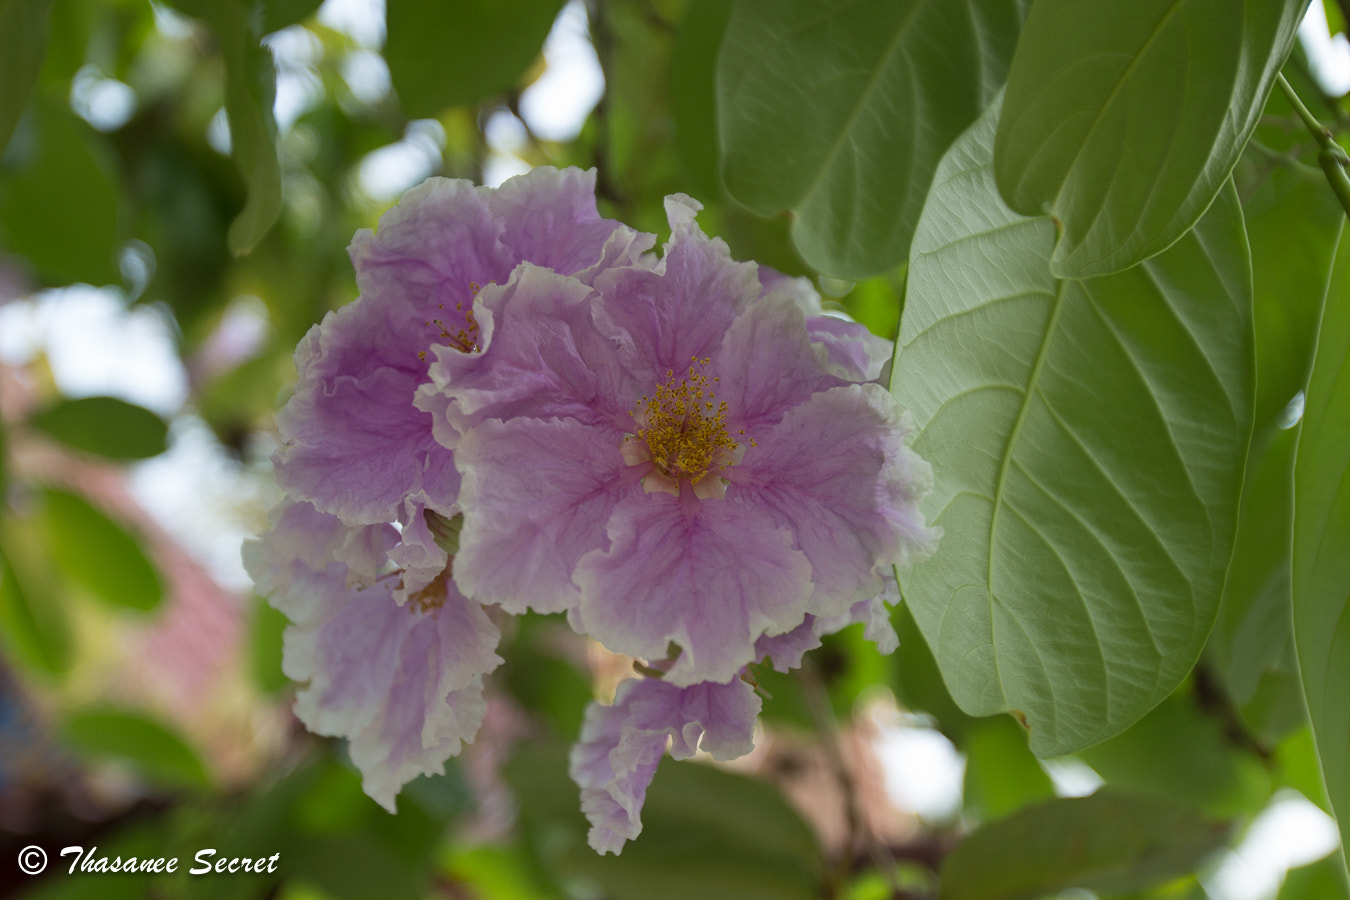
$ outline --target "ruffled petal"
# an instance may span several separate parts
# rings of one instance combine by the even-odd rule
[[[333,560],[316,569],[310,566],[346,543],[353,532],[393,529],[387,525],[354,530],[305,504],[285,502],[272,534],[244,546],[245,563],[262,593],[292,621],[284,633],[283,672],[304,685],[296,696],[295,715],[314,733],[349,738],[353,761],[363,773],[365,791],[392,812],[400,786],[418,775],[437,772],[474,735],[483,716],[482,677],[502,662],[494,651],[500,634],[480,605],[465,598],[445,575],[419,593],[415,604],[400,608],[392,594],[397,579],[386,575],[369,587],[349,586],[346,566]]]
[[[619,503],[608,520],[609,549],[593,551],[579,561],[574,578],[581,591],[580,603],[572,613],[574,627],[597,638],[611,650],[649,659],[663,659],[672,641],[683,649],[664,679],[680,687],[702,681],[727,681],[754,659],[754,643],[761,635],[789,631],[802,622],[811,593],[810,566],[805,556],[792,547],[792,536],[756,509],[720,500],[698,501],[688,506],[666,492],[638,495]]]
[[[941,531],[925,524],[917,502],[931,486],[931,468],[903,444],[907,433],[898,405],[881,386],[854,384],[819,393],[791,411],[747,453],[742,464],[726,473],[733,482],[726,499],[756,507],[794,536],[795,544],[810,560],[815,593],[808,611],[823,616],[841,615],[855,602],[881,593],[889,567],[910,564],[932,554]]]
[[[609,545],[605,527],[620,499],[642,493],[618,449],[618,436],[571,420],[514,419],[506,422],[490,419],[463,436],[455,455],[464,475],[460,499],[465,518],[454,569],[456,581],[464,591],[484,603],[500,603],[508,612],[522,612],[528,607],[541,612],[556,612],[572,608],[581,597],[573,579],[573,570],[584,554]]]
[[[579,280],[528,264],[519,266],[506,285],[482,290],[476,312],[482,329],[483,349],[479,354],[460,354],[448,348],[438,348],[429,372],[431,380],[418,397],[418,405],[445,419],[457,435],[487,418],[569,418],[600,427],[632,429],[630,410],[640,392],[615,351],[622,343],[598,331],[592,316],[594,292]]]
[[[753,749],[753,728],[762,703],[749,685],[737,678],[726,684],[702,683],[680,688],[660,679],[631,679],[619,685],[613,706],[588,705],[579,741],[570,754],[570,775],[581,788],[581,808],[590,823],[589,844],[598,852],[619,854],[624,843],[641,833],[641,810],[647,791],[669,739],[674,758],[690,758],[700,747],[719,760],[735,759]]]
[[[747,437],[756,439],[779,421],[791,408],[807,401],[813,394],[843,384],[839,378],[827,373],[823,351],[811,344],[804,319],[799,309],[769,297],[752,306],[729,326],[712,368],[719,380],[717,395],[729,403],[728,424],[734,430],[745,429]]]
[[[487,197],[493,218],[503,226],[502,240],[515,257],[558,272],[576,276],[588,284],[598,271],[610,266],[637,264],[656,241],[653,235],[638,233],[614,220],[602,219],[597,210],[595,196],[596,171],[592,169],[537,167],[529,172],[508,180]]]
[[[647,392],[665,379],[666,372],[686,370],[691,360],[713,357],[725,333],[740,312],[759,297],[761,291],[755,264],[734,262],[724,241],[704,235],[693,219],[701,205],[683,195],[674,195],[665,201],[673,233],[662,260],[654,266],[617,267],[598,274],[593,283],[603,297],[604,305],[596,320],[613,323],[608,330],[602,323],[602,331],[626,335],[632,344],[625,357],[625,365]]]
[[[851,381],[881,381],[893,352],[893,343],[877,336],[860,323],[833,314],[823,314],[807,318],[807,329],[812,341],[826,351],[827,366],[830,372]]]

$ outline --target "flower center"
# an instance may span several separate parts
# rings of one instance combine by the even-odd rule
[[[471,305],[466,309],[464,302],[457,302],[454,308],[456,314],[462,316],[465,324],[452,330],[453,322],[448,326],[441,318],[434,318],[425,322],[425,326],[438,328],[438,337],[440,341],[466,354],[479,352],[481,348],[478,342],[479,328]],[[473,297],[478,294],[480,287],[476,282],[470,282],[470,290]],[[419,360],[426,360],[427,351],[422,351],[418,353]],[[445,310],[445,305],[438,304],[437,309]]]
[[[719,474],[739,461],[741,445],[729,436],[726,425],[727,403],[716,399],[715,384],[719,379],[706,377],[699,369],[711,360],[692,358],[687,374],[677,380],[673,370],[667,370],[665,382],[657,386],[654,396],[643,397],[631,413],[637,426],[635,433],[626,438],[623,447],[624,458],[631,465],[649,461],[658,470],[643,480],[647,492],[663,491],[678,495],[680,482],[689,482],[699,497],[720,497],[725,495],[725,483]]]

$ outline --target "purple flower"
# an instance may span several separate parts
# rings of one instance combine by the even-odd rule
[[[380,220],[378,231],[358,230],[350,248],[361,296],[311,329],[295,352],[299,379],[291,399],[276,417],[283,445],[274,460],[277,483],[290,495],[355,526],[400,521],[414,529],[404,535],[410,565],[435,573],[447,562],[421,530],[423,509],[453,516],[459,479],[447,448],[433,437],[433,417],[413,406],[413,396],[424,381],[432,346],[463,354],[476,353],[481,339],[472,309],[475,292],[493,283],[504,283],[517,264],[525,260],[588,281],[607,264],[635,261],[653,240],[596,213],[593,171],[537,169],[492,190],[465,181],[434,178],[413,189]]]
[[[396,572],[376,576],[399,535],[391,525],[351,527],[305,503],[287,500],[276,509],[271,533],[244,546],[244,561],[260,592],[293,622],[285,630],[283,668],[288,677],[303,684],[294,703],[296,716],[314,733],[348,738],[352,760],[362,773],[364,791],[392,813],[399,788],[419,775],[441,773],[446,760],[474,738],[485,712],[482,678],[502,661],[494,651],[500,634],[480,605],[465,598],[444,573],[416,592],[401,607],[393,595],[401,577]],[[364,560],[369,570],[359,574],[339,559]]]
[[[755,657],[757,640],[791,632],[812,617],[831,619],[878,595],[891,568],[929,556],[940,532],[925,524],[916,503],[931,487],[931,469],[904,444],[913,427],[883,387],[851,382],[829,358],[829,347],[813,341],[803,311],[792,300],[762,287],[755,265],[732,262],[723,242],[705,237],[693,220],[698,205],[677,196],[666,201],[674,234],[658,264],[609,266],[587,282],[538,267],[521,265],[506,283],[482,289],[474,306],[482,353],[466,355],[439,348],[418,402],[444,419],[462,479],[460,501],[465,517],[454,577],[466,594],[510,610],[568,611],[572,626],[618,652],[657,661],[679,648],[664,677],[672,687],[729,682]]]
[[[620,683],[612,706],[591,703],[586,712],[579,741],[570,754],[570,775],[581,788],[581,809],[591,823],[589,843],[598,853],[617,852],[642,830],[640,815],[646,792],[668,743],[674,759],[688,759],[700,748],[719,760],[734,759],[752,750],[754,724],[762,703],[750,685],[738,678],[727,684],[704,683],[682,688],[651,678],[636,678]]]

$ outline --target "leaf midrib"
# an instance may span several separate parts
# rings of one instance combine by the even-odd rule
[[[994,580],[993,566],[996,546],[996,535],[1005,486],[1013,455],[1039,382],[1040,374],[1049,355],[1049,348],[1057,327],[1058,318],[1063,307],[1067,281],[1059,280],[1054,296],[1054,303],[1037,356],[1027,380],[1027,388],[1016,418],[1013,423],[1002,459],[995,487],[989,531],[986,577],[990,616],[990,642],[993,652],[995,669],[998,670],[998,646],[994,632],[995,613]]]

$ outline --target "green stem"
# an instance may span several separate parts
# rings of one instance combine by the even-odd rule
[[[1346,213],[1350,216],[1350,176],[1345,168],[1350,165],[1350,158],[1335,140],[1333,134],[1306,107],[1282,74],[1277,74],[1277,82],[1307,129],[1321,147],[1318,159],[1329,184]]]

